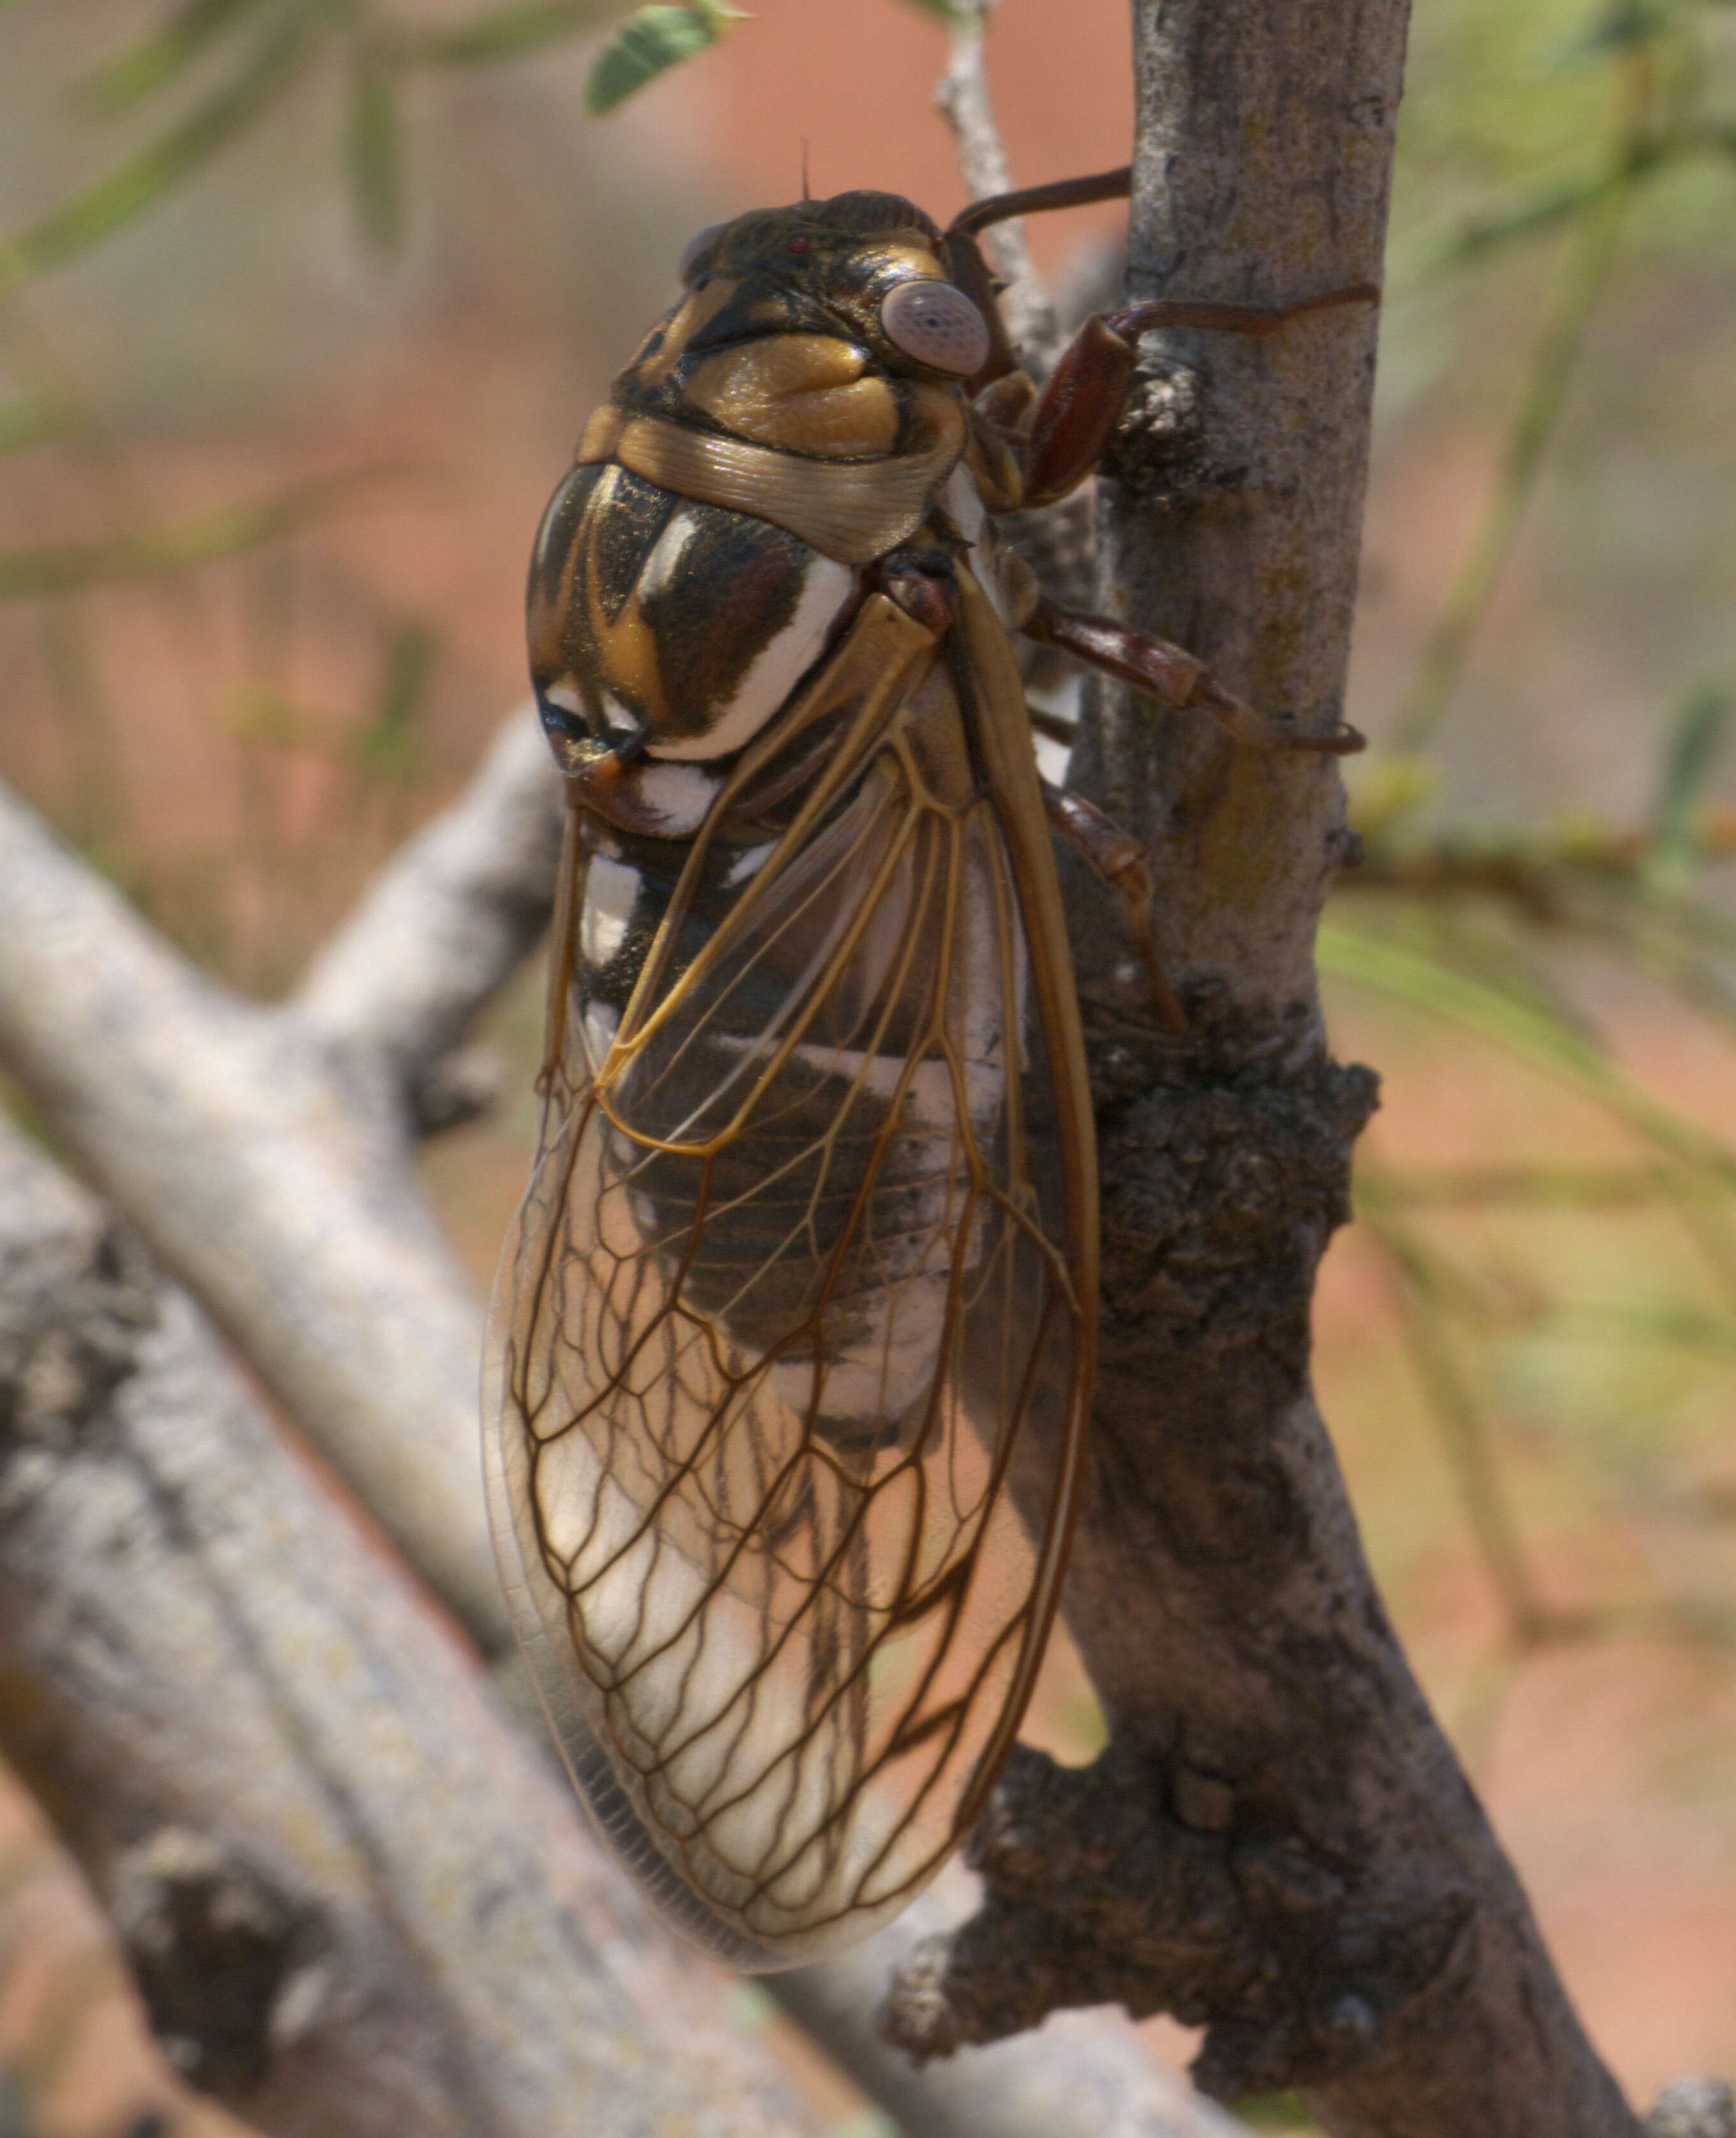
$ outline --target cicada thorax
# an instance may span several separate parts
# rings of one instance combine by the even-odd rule
[[[988,331],[973,303],[950,283],[933,224],[892,196],[856,194],[749,219],[714,239],[700,280],[647,337],[582,436],[574,466],[549,507],[532,563],[529,606],[533,671],[544,718],[565,767],[597,786],[596,806],[623,827],[679,837],[697,827],[718,788],[714,769],[758,732],[839,635],[861,601],[867,569],[920,533],[963,462],[993,481],[963,391],[963,376],[982,359]]]

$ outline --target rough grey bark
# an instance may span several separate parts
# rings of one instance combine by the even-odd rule
[[[889,2014],[896,2037],[931,2053],[1029,2026],[1055,2007],[1111,1999],[1208,2027],[1196,2079],[1222,2098],[1299,2086],[1327,2130],[1352,2138],[1631,2138],[1640,2128],[1586,2040],[1555,1976],[1521,1890],[1406,1667],[1373,1588],[1309,1378],[1309,1309],[1318,1258],[1347,1209],[1351,1144],[1375,1101],[1376,1080],[1326,1054],[1311,959],[1320,901],[1345,852],[1341,783],[1329,762],[1246,753],[1127,694],[1102,693],[1075,758],[1077,783],[1146,844],[1158,886],[1162,955],[1190,1017],[1183,1040],[1158,1037],[1100,906],[1078,886],[1075,942],[1096,1081],[1104,1202],[1103,1340],[1089,1478],[1065,1608],[1114,1730],[1109,1750],[1083,1771],[1017,1753],[974,1846],[990,1896],[980,1916],[905,1972]],[[1376,321],[1367,307],[1313,315],[1266,343],[1184,334],[1152,338],[1102,515],[1106,606],[1188,647],[1255,706],[1324,733],[1339,715],[1354,593]],[[1134,32],[1140,104],[1128,293],[1280,302],[1378,277],[1406,22],[1405,0],[1138,0]]]
[[[675,1952],[625,1880],[586,1845],[558,1784],[490,1706],[475,1664],[399,1570],[290,1453],[185,1293],[161,1279],[143,1250],[0,1120],[0,1750],[32,1787],[115,1921],[158,2037],[187,2079],[280,2138],[788,2138],[811,2126],[768,2053],[729,2021],[713,1972]]]
[[[1244,2126],[1198,2097],[1179,2077],[1158,2066],[1130,2025],[1111,2011],[1057,2013],[1034,2031],[919,2066],[885,2041],[876,2019],[887,1984],[924,1945],[968,1914],[974,1897],[971,1882],[955,1867],[875,1938],[827,1964],[772,1979],[783,2007],[896,2121],[901,2138],[1243,2138]]]
[[[496,1579],[480,1524],[475,1408],[478,1301],[433,1227],[413,1179],[413,1139],[473,1023],[547,921],[559,818],[558,784],[529,711],[511,719],[468,790],[396,857],[283,1009],[259,1010],[202,980],[14,798],[0,794],[0,1054],[67,1146],[164,1261],[222,1312],[231,1339],[488,1656],[503,1659],[510,1647]],[[900,1943],[882,1944],[875,1977],[856,1958],[777,1979],[773,1985],[801,2025],[918,2138],[1212,2138],[1212,2117],[1142,2058],[1114,2014],[1078,2015],[1056,2054],[1044,2043],[987,2050],[964,2070],[917,2073],[875,2033],[870,2011]],[[178,1726],[197,1743],[203,1692],[197,1676],[185,1684]],[[138,1670],[167,1659],[141,1604]],[[315,1592],[324,1561],[314,1551],[300,1572]],[[49,1627],[76,1642],[77,1618],[61,1613]],[[529,1712],[533,1742],[549,1753],[541,1716]],[[51,1643],[39,1657],[45,1678],[60,1669]],[[572,1812],[563,1847],[586,1846]],[[305,2061],[277,2083],[319,2077]]]

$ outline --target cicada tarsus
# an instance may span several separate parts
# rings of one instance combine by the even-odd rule
[[[1066,837],[1116,883],[1138,942],[1149,945],[1149,885],[1134,842],[1039,776],[1012,634],[1021,632],[1124,679],[1167,706],[1198,705],[1251,745],[1341,750],[1353,737],[1301,738],[1237,703],[1182,650],[1051,603],[995,530],[997,516],[1060,500],[1090,474],[1119,415],[1143,329],[1175,324],[1262,334],[1356,289],[1275,310],[1164,300],[1088,321],[1037,393],[1009,347],[976,232],[1001,216],[1125,193],[1125,171],[982,202],[944,231],[906,199],[868,190],[744,216],[696,237],[682,262],[684,293],[621,373],[547,509],[529,570],[529,636],[535,693],[570,801],[554,929],[540,1150],[501,1271],[490,1343],[489,1477],[497,1545],[520,1633],[557,1735],[594,1819],[667,1915],[719,1955],[748,1968],[793,1965],[866,1935],[924,1886],[979,1811],[1022,1715],[1056,1608],[1080,1475],[1091,1379],[1097,1258],[1093,1120],[1051,836]]]

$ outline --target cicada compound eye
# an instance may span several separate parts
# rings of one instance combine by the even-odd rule
[[[712,247],[726,225],[721,222],[704,227],[690,239],[681,255],[678,270],[680,281],[685,285],[691,281],[703,256]]]
[[[913,280],[900,283],[885,298],[880,309],[880,325],[889,340],[904,354],[928,366],[968,378],[982,369],[990,353],[989,327],[978,307],[963,291],[949,283],[932,280]]]

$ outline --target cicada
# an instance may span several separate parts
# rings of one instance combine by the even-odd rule
[[[1166,706],[1199,705],[1246,744],[1341,749],[1353,737],[1300,738],[1232,699],[1183,650],[1051,604],[995,529],[998,517],[1062,498],[1092,472],[1119,416],[1144,328],[1180,324],[1262,333],[1346,290],[1275,310],[1164,300],[1087,322],[1038,393],[1008,344],[976,232],[1002,216],[1126,193],[1126,171],[982,202],[945,230],[901,197],[865,190],[744,216],[696,237],[682,261],[683,294],[622,371],[546,510],[529,575],[530,666],[569,804],[554,927],[539,1150],[498,1286],[490,1346],[489,1477],[497,1545],[522,1642],[574,1780],[602,1832],[674,1922],[732,1964],[773,1968],[822,1955],[885,1923],[929,1879],[981,1809],[1026,1705],[1061,1588],[1087,1429],[1097,1277],[1094,1122],[1051,837],[1067,837],[1116,884],[1141,950],[1148,949],[1150,886],[1134,842],[1039,776],[1012,634],[1022,632],[1123,677]]]

